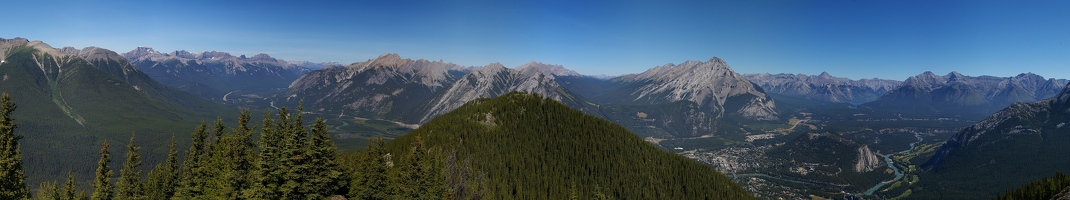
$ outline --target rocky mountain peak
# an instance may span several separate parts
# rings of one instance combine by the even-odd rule
[[[567,69],[560,65],[543,64],[543,63],[532,61],[520,66],[516,70],[520,71],[521,74],[530,75],[540,74],[558,77],[565,76],[581,76],[580,74],[572,70]]]
[[[90,61],[97,60],[125,60],[124,57],[113,51],[97,47],[92,46],[88,47],[82,49],[82,50],[78,51],[76,55]]]
[[[248,59],[252,61],[269,62],[278,62],[278,60],[268,55],[263,53],[259,53]]]
[[[632,93],[636,101],[644,101],[643,99],[671,102],[685,100],[694,102],[704,107],[723,111],[726,100],[730,97],[749,94],[754,96],[753,102],[747,103],[743,110],[738,111],[743,115],[755,119],[776,119],[776,111],[771,99],[755,85],[741,75],[735,72],[720,58],[714,57],[707,62],[693,61],[688,61],[678,65],[668,64],[654,68],[633,77],[637,81],[652,82],[641,87]],[[728,112],[737,113],[733,110]]]
[[[150,47],[144,46],[140,46],[126,53],[123,53],[122,56],[128,58],[132,60],[140,60],[141,58],[158,55],[162,55],[163,54],[159,52]]]

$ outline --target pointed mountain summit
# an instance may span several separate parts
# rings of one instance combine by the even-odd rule
[[[628,82],[633,87],[624,87],[621,92],[616,90],[616,94],[625,93],[625,98],[607,98],[611,99],[619,99],[625,102],[654,104],[687,101],[695,103],[700,107],[713,112],[717,118],[727,115],[739,115],[745,118],[763,120],[774,120],[778,118],[773,100],[766,95],[762,89],[731,69],[723,60],[716,56],[705,62],[689,61],[677,65],[669,64],[659,66],[639,74],[622,76],[618,81]]]

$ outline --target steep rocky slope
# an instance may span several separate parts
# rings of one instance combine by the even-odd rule
[[[303,100],[307,110],[318,112],[373,118],[381,118],[416,123],[427,111],[422,109],[433,96],[448,89],[469,69],[455,64],[438,61],[403,59],[398,54],[384,54],[377,58],[344,66],[328,67],[308,73],[296,80],[284,91],[275,97],[275,104],[295,106]]]
[[[859,104],[875,100],[889,91],[897,88],[902,81],[877,79],[864,79],[854,80],[846,78],[834,77],[824,72],[819,75],[791,74],[744,74],[746,78],[763,88],[765,92],[772,94],[777,94],[796,97],[812,100],[839,103],[846,103]]]
[[[434,117],[452,110],[472,100],[480,98],[491,98],[503,95],[510,92],[524,92],[538,94],[564,103],[575,108],[581,109],[586,106],[585,101],[561,86],[557,81],[556,77],[581,76],[576,72],[566,69],[559,65],[550,65],[532,61],[515,69],[508,69],[498,63],[487,65],[464,76],[437,98],[431,101],[428,113],[421,118],[421,122],[429,120]]]
[[[778,118],[774,101],[766,95],[762,89],[731,69],[722,59],[714,57],[705,62],[695,61],[689,61],[676,65],[672,63],[656,67],[639,74],[626,75],[613,80],[623,82],[623,87],[602,97],[603,100],[619,103],[658,104],[685,101],[696,103],[699,108],[709,111],[718,118],[727,115],[739,115],[746,119],[769,120],[774,120]]]
[[[1058,95],[1052,98],[1032,103],[1016,103],[963,130],[948,140],[924,166],[928,171],[922,179],[926,187],[942,189],[915,190],[924,197],[945,198],[982,198],[995,196],[998,192],[1059,172],[1070,171],[1070,154],[1065,153],[1070,147],[1070,93],[1070,85],[1066,85]]]

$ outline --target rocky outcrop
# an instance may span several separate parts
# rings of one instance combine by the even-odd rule
[[[772,94],[777,94],[813,100],[840,103],[849,103],[858,104],[868,102],[875,100],[889,91],[899,86],[903,81],[878,79],[863,79],[855,80],[844,78],[831,76],[826,71],[818,75],[792,74],[745,74],[744,76],[749,80],[758,85],[766,92]]]
[[[868,146],[864,144],[858,148],[858,157],[853,169],[856,172],[869,172],[881,167],[882,163],[881,158],[872,152]]]

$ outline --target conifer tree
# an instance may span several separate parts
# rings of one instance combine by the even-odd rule
[[[78,196],[77,191],[75,178],[71,172],[68,172],[67,180],[66,180],[62,189],[61,199],[66,200],[72,200],[79,199],[77,200],[83,199]]]
[[[198,197],[203,195],[205,185],[206,173],[203,165],[206,163],[207,155],[207,142],[208,134],[206,130],[206,124],[202,122],[192,136],[192,140],[190,148],[187,152],[182,166],[181,179],[181,184],[176,191],[175,196],[181,199]]]
[[[341,194],[339,190],[348,183],[347,177],[342,170],[337,162],[337,150],[332,141],[327,131],[327,127],[323,118],[317,118],[311,130],[311,137],[308,144],[308,152],[306,153],[310,159],[309,164],[311,168],[309,170],[310,174],[306,186],[302,187],[307,189],[306,194],[309,194],[309,198],[321,199],[336,194]]]
[[[280,199],[278,188],[282,179],[279,168],[280,164],[278,161],[279,149],[278,128],[273,118],[274,116],[269,112],[265,112],[261,128],[261,135],[258,144],[260,151],[256,162],[253,180],[253,187],[244,193],[245,198],[258,199]],[[284,107],[279,113],[280,119],[285,117],[287,111]]]
[[[282,184],[279,189],[285,199],[309,199],[308,195],[302,187],[307,184],[309,165],[309,156],[305,155],[308,135],[307,131],[303,126],[302,114],[303,110],[299,105],[294,117],[295,120],[291,123],[281,125],[285,131],[281,131],[282,145],[282,151],[280,157],[281,167],[284,169],[282,177]]]
[[[435,161],[426,147],[419,135],[417,135],[415,140],[412,144],[411,153],[401,167],[398,173],[396,186],[398,190],[397,192],[399,199],[438,199],[439,195],[445,192],[444,181],[440,176],[441,169],[436,167]]]
[[[57,182],[53,181],[46,181],[41,183],[40,183],[39,187],[35,196],[35,199],[42,200],[56,200],[61,199],[60,194],[57,187],[58,187]]]
[[[30,194],[27,186],[25,182],[25,173],[22,164],[22,157],[18,141],[21,137],[14,135],[14,130],[19,127],[11,118],[11,114],[17,107],[13,101],[7,93],[3,93],[0,97],[0,199],[16,199],[29,198]]]
[[[176,184],[178,180],[177,172],[178,168],[177,163],[177,157],[176,142],[173,135],[171,142],[167,159],[164,163],[156,165],[153,170],[150,171],[148,175],[148,181],[145,186],[146,192],[146,197],[149,199],[169,199],[174,196]]]
[[[370,199],[377,200],[393,198],[393,194],[390,177],[388,175],[390,159],[384,153],[383,146],[386,141],[382,138],[376,138],[370,143],[363,156],[364,159],[358,167],[358,176],[351,187],[350,196],[359,199]]]
[[[110,154],[107,149],[108,149],[109,145],[106,140],[105,140],[100,151],[101,156],[97,167],[95,180],[92,186],[94,190],[90,197],[94,200],[111,200],[114,196],[114,189],[111,183],[111,177],[113,176],[113,172],[108,165],[110,162]]]
[[[144,191],[141,182],[141,170],[137,169],[142,164],[140,159],[141,155],[137,151],[142,147],[134,146],[134,137],[132,134],[127,149],[127,158],[123,164],[123,167],[120,171],[120,176],[118,181],[116,184],[116,191],[115,198],[120,200],[133,199],[144,199]]]
[[[239,114],[238,121],[238,127],[234,129],[232,134],[220,134],[217,138],[216,146],[212,154],[211,165],[213,171],[210,183],[211,187],[206,188],[209,196],[227,199],[236,199],[242,196],[243,191],[251,188],[252,178],[250,174],[253,168],[252,155],[253,144],[251,140],[251,129],[247,125],[250,118],[248,110],[244,110]]]

